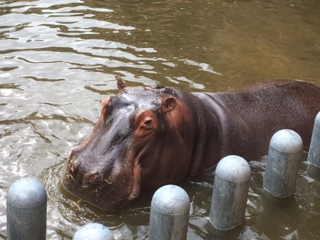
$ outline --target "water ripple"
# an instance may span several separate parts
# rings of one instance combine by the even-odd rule
[[[48,239],[71,239],[74,232],[79,226],[91,221],[100,222],[109,227],[118,238],[143,239],[147,237],[150,201],[154,190],[144,191],[138,201],[116,213],[106,214],[84,203],[76,204],[76,200],[61,187],[60,182],[70,150],[84,140],[91,132],[100,115],[101,101],[107,97],[118,93],[115,76],[120,75],[129,86],[158,84],[171,86],[190,91],[217,91],[235,88],[267,78],[298,78],[319,83],[320,29],[317,21],[319,5],[316,1],[293,2],[289,1],[139,1],[67,0],[37,0],[33,1],[0,1],[0,8],[0,238],[5,238],[6,233],[5,216],[7,190],[14,181],[22,177],[29,176],[42,180],[48,191]],[[307,164],[302,163],[299,172],[296,196],[286,206],[276,207],[270,205],[263,194],[262,182],[265,162],[251,162],[252,174],[245,225],[227,236],[215,236],[219,239],[224,238],[262,239],[293,238],[314,239],[318,238],[320,184],[319,179],[309,175]],[[190,239],[208,239],[212,237],[207,218],[210,207],[212,184],[189,180],[180,183],[188,191],[192,204],[188,233]]]

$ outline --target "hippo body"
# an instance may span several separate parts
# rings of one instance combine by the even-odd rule
[[[248,161],[256,160],[267,154],[269,142],[273,134],[280,129],[291,129],[300,134],[305,145],[309,145],[315,116],[320,110],[320,89],[312,84],[299,81],[275,80],[260,83],[235,91],[220,93],[189,93],[177,89],[162,87],[126,87],[122,80],[118,78],[119,95],[107,98],[103,103],[100,118],[91,135],[78,147],[71,152],[63,180],[64,187],[71,193],[104,210],[111,210],[125,205],[138,196],[141,189],[161,186],[168,183],[174,183],[184,179],[188,176],[197,176],[206,170],[214,167],[222,157],[233,154],[241,156]]]

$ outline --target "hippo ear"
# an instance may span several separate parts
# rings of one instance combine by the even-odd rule
[[[177,102],[175,98],[173,97],[169,97],[165,98],[162,102],[162,111],[164,112],[168,112],[174,110],[177,104]]]
[[[117,86],[119,90],[119,93],[123,92],[122,91],[126,86],[126,84],[124,80],[122,80],[118,75],[117,78]]]

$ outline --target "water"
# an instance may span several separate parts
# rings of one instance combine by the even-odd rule
[[[0,1],[0,239],[6,239],[6,197],[8,189],[15,180],[29,176],[39,179],[45,186],[48,192],[48,208],[47,239],[71,239],[77,228],[89,222],[98,222],[110,227],[117,239],[143,239],[147,237],[151,197],[155,189],[145,191],[139,199],[126,208],[113,213],[104,213],[84,203],[80,203],[61,188],[60,181],[70,149],[80,143],[91,131],[99,116],[102,100],[117,93],[115,76],[120,75],[130,86],[159,84],[174,87],[189,91],[225,91],[270,78],[302,79],[320,85],[320,2],[315,0],[255,1],[246,0],[236,1],[223,0],[190,1],[186,0],[153,2],[144,0],[128,1],[74,0]],[[262,191],[262,175],[266,163],[252,163],[252,175],[245,224],[228,233],[214,232],[208,222],[212,185],[192,178],[179,184],[187,190],[192,202],[188,239],[319,239],[320,188],[319,173],[310,169],[304,160],[300,165],[296,195],[284,201],[276,201]]]

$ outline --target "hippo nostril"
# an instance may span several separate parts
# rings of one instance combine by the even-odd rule
[[[90,181],[88,182],[92,182],[96,180],[98,176],[98,173],[95,173],[90,175],[88,180]]]
[[[75,166],[73,162],[70,167],[71,172],[74,172],[75,170]]]
[[[79,163],[77,159],[73,159],[70,163],[69,168],[69,173],[73,175],[74,177],[77,173],[79,168]]]

